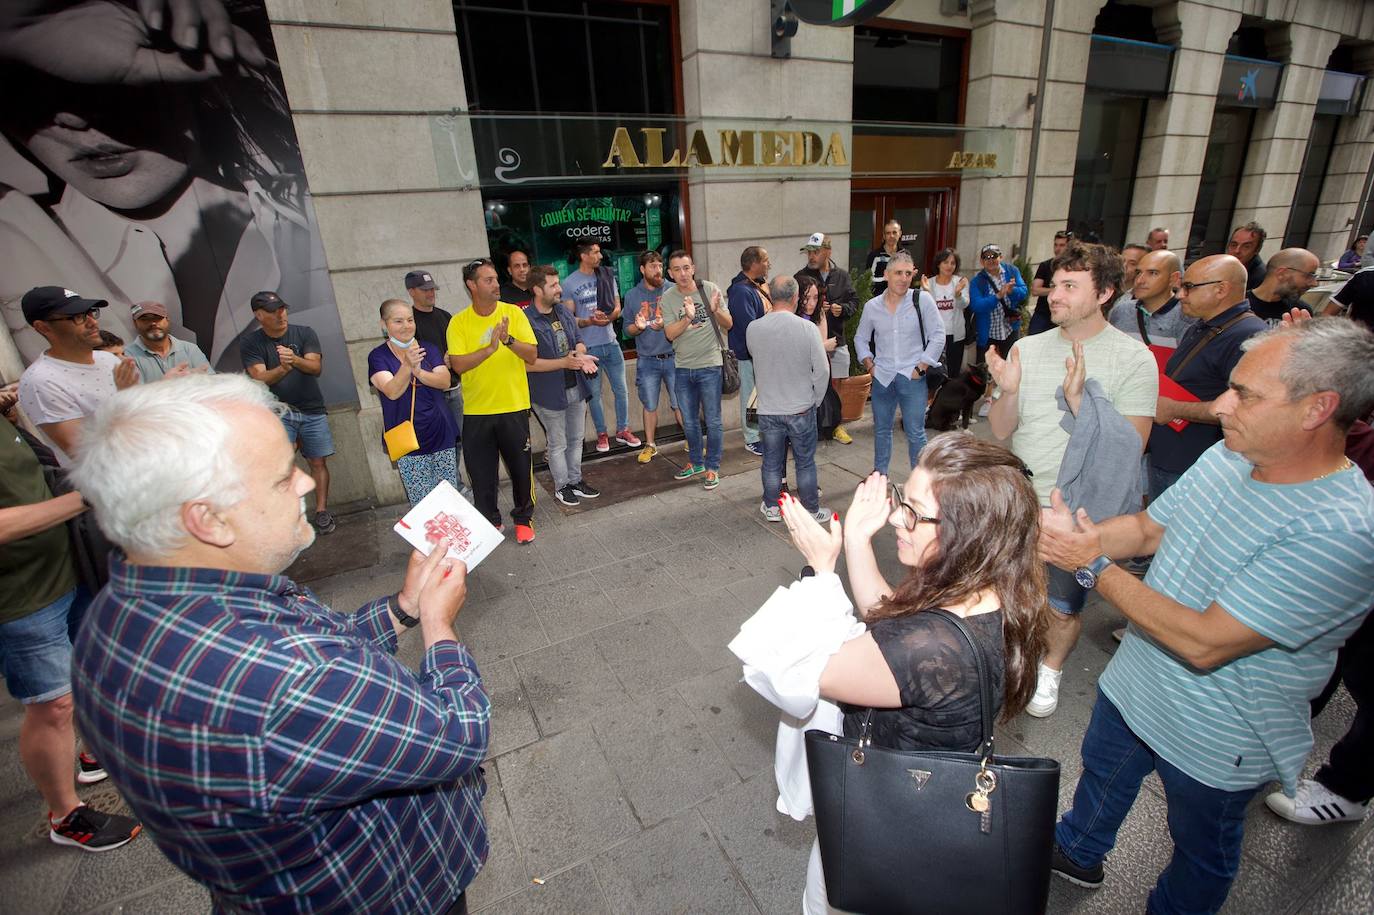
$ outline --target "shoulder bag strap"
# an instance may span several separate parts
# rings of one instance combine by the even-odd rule
[[[726,348],[715,314],[706,300],[708,294],[703,286],[699,287],[703,300],[701,307],[705,308],[710,321],[719,346],[723,350]]]
[[[922,353],[929,345],[929,340],[926,333],[919,297],[920,292],[919,288],[913,290],[913,305],[916,311],[922,340]]]
[[[991,695],[992,685],[984,654],[962,619],[944,608],[933,608],[928,611],[952,625],[959,631],[972,650],[978,675],[981,725],[981,739],[979,755],[985,759],[991,758],[994,735],[994,726]]]
[[[1181,362],[1171,371],[1167,373],[1167,377],[1176,380],[1176,377],[1183,369],[1191,361],[1214,339],[1231,326],[1253,313],[1247,308],[1219,326],[1212,328],[1210,332],[1192,348]]]
[[[412,376],[411,394],[412,392],[410,415],[410,420],[413,424],[415,410],[418,382],[416,378]]]
[[[1151,345],[1145,318],[1140,304],[1138,301],[1135,306],[1135,311],[1138,328],[1141,335],[1142,340],[1147,346]]]

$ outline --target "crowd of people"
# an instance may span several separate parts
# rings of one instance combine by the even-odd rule
[[[1072,803],[1055,827],[1052,872],[1091,888],[1147,773],[1164,781],[1174,856],[1149,898],[1152,913],[1217,911],[1235,878],[1247,801],[1274,780],[1268,808],[1300,824],[1361,820],[1374,796],[1368,611],[1374,602],[1374,436],[1366,423],[1374,407],[1374,268],[1353,275],[1315,318],[1299,298],[1318,283],[1319,257],[1296,247],[1259,259],[1265,230],[1251,222],[1234,231],[1227,252],[1183,264],[1161,228],[1120,252],[1061,231],[1029,287],[998,245],[984,245],[972,276],[947,248],[922,272],[893,222],[867,263],[875,295],[863,303],[823,232],[804,240],[805,267],[775,274],[768,250],[748,245],[728,285],[701,278],[688,250],[639,255],[640,282],[623,295],[596,242],[578,243],[567,275],[520,252],[463,266],[467,307],[445,311],[432,272],[416,268],[378,309],[382,342],[367,355],[368,381],[380,400],[386,447],[412,505],[446,479],[500,530],[499,465],[509,476],[515,542],[535,540],[530,415],[542,426],[555,497],[569,507],[601,495],[581,473],[590,411],[596,452],[624,445],[646,466],[659,456],[662,393],[687,442],[678,481],[720,485],[725,389],[737,387],[742,445],[760,458],[760,514],[786,526],[812,577],[862,623],[851,637],[786,640],[817,657],[811,692],[844,708],[843,731],[891,748],[972,750],[981,698],[972,650],[992,658],[1000,717],[1052,715],[1092,590],[1129,621],[1098,687]],[[241,339],[242,373],[216,373],[196,344],[170,336],[167,307],[147,300],[129,308],[137,338],[125,344],[100,330],[105,301],[50,285],[23,296],[23,318],[47,344],[1,403],[15,434],[0,436],[1,659],[9,692],[25,704],[20,756],[49,809],[52,841],[98,852],[120,847],[147,825],[162,851],[229,910],[464,911],[464,890],[488,854],[481,808],[491,709],[475,662],[452,631],[466,592],[466,569],[440,549],[412,557],[398,592],[336,615],[282,574],[304,548],[336,528],[328,500],[332,438],[319,380],[325,369],[318,337],[273,290],[250,297],[257,330]],[[850,375],[850,349],[872,381],[874,462],[845,515],[821,505],[815,451],[823,438],[849,445],[833,381]],[[1312,744],[1311,723],[1343,677],[1359,712],[1315,779],[1299,778]],[[959,432],[925,439],[930,405],[959,385],[986,418],[993,443]],[[80,804],[73,785],[113,777],[135,818]],[[633,340],[643,439],[630,428],[626,367],[617,327]],[[880,572],[873,539],[890,526],[906,577],[892,583]],[[426,648],[418,679],[394,658],[398,635],[418,626]],[[899,410],[912,473],[900,487],[887,480]],[[981,647],[960,644],[926,612],[936,607],[969,621]],[[828,910],[819,853],[814,850],[803,910]],[[603,378],[610,383],[614,425],[601,404]],[[844,552],[851,600],[834,571]]]

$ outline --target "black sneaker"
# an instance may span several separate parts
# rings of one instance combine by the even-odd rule
[[[109,776],[100,764],[92,755],[84,751],[79,754],[78,764],[77,781],[82,784],[94,784],[104,780]]]
[[[55,844],[73,846],[89,852],[103,852],[123,846],[136,837],[141,831],[141,824],[133,818],[100,812],[83,804],[79,806],[58,823],[53,823],[50,818],[50,838]]]
[[[1100,861],[1093,868],[1085,868],[1075,863],[1066,856],[1056,842],[1053,847],[1050,872],[1078,886],[1090,889],[1099,888],[1103,882],[1103,866]]]
[[[555,498],[564,505],[573,506],[580,504],[580,501],[572,485],[561,488],[555,492]]]
[[[334,518],[331,513],[326,510],[316,512],[312,522],[318,533],[322,535],[333,532],[337,526]]]
[[[583,480],[570,484],[570,488],[577,496],[587,499],[594,499],[600,496],[601,492]]]

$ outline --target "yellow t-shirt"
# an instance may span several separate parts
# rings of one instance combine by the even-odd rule
[[[464,414],[489,415],[527,410],[531,407],[524,360],[503,344],[491,355],[474,368],[461,375]],[[454,315],[447,328],[447,347],[449,355],[465,355],[479,350],[490,342],[492,329],[504,317],[509,318],[508,333],[518,341],[533,345],[537,342],[528,320],[520,307],[499,301],[493,312],[485,316],[479,315],[471,305]]]

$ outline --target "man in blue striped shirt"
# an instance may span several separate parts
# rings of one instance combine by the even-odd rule
[[[1144,512],[1095,525],[1083,515],[1072,518],[1056,492],[1042,531],[1041,555],[1117,606],[1131,623],[1125,638],[1099,681],[1100,692],[1082,747],[1084,767],[1071,806],[1057,826],[1053,871],[1079,885],[1095,887],[1103,880],[1102,862],[1147,773],[1156,771],[1164,784],[1174,856],[1149,897],[1150,913],[1215,912],[1222,906],[1238,868],[1246,804],[1265,783],[1276,778],[1290,797],[1312,743],[1309,703],[1330,677],[1340,645],[1357,629],[1374,599],[1374,492],[1344,452],[1346,431],[1374,407],[1374,335],[1348,320],[1319,319],[1266,331],[1247,340],[1227,390],[1213,404],[1225,436]],[[1112,563],[1112,559],[1155,553],[1156,557],[1143,583]]]
[[[108,535],[124,552],[111,556],[110,583],[90,606],[74,647],[72,683],[81,731],[159,847],[176,866],[208,888],[218,912],[450,913],[464,911],[464,892],[489,850],[480,803],[485,787],[480,766],[488,747],[489,703],[473,660],[451,625],[465,597],[465,566],[448,560],[445,540],[426,559],[413,553],[401,590],[348,614],[333,612],[281,573],[315,537],[304,511],[312,480],[295,466],[293,450],[276,415],[283,408],[262,385],[238,375],[192,376],[132,388],[106,402],[87,425],[87,441],[73,474]],[[418,624],[426,648],[418,676],[394,658],[399,633]]]

